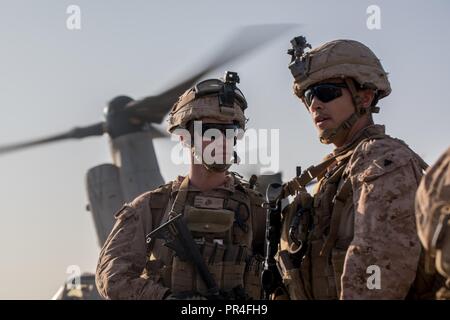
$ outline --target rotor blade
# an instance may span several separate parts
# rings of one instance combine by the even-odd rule
[[[67,139],[79,139],[91,136],[101,136],[105,131],[105,122],[101,122],[96,124],[84,127],[76,127],[69,131],[65,133],[55,135],[44,138],[21,143],[14,144],[6,146],[0,146],[0,155],[34,146],[45,144]]]
[[[168,133],[147,123],[143,126],[142,130],[146,132],[151,132],[152,136],[152,138],[166,138],[170,137]]]
[[[160,124],[178,98],[182,94],[192,86],[206,74],[215,69],[239,57],[247,54],[279,36],[284,32],[298,25],[294,24],[277,24],[275,25],[257,25],[240,28],[232,38],[219,50],[217,55],[203,68],[188,78],[178,84],[156,96],[151,96],[132,102],[128,106],[134,109],[133,113],[147,121]]]

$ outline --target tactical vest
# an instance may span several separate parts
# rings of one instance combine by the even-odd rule
[[[344,260],[349,246],[353,238],[354,224],[354,213],[351,184],[347,165],[355,149],[362,143],[371,139],[394,139],[385,134],[374,133],[369,130],[365,134],[336,156],[334,162],[318,178],[319,182],[316,188],[317,192],[312,197],[308,194],[296,198],[293,204],[287,207],[283,213],[283,223],[282,238],[280,242],[280,250],[277,256],[278,264],[282,273],[283,281],[289,293],[290,299],[338,299],[341,291],[341,277],[343,273]],[[289,230],[296,215],[300,221],[296,223],[302,227],[296,229],[296,238],[305,240],[305,245],[300,256],[293,254],[293,245]],[[424,164],[423,160],[419,158],[419,162]]]
[[[337,299],[337,294],[340,290],[340,278],[342,274],[345,255],[353,237],[353,221],[354,217],[352,199],[352,193],[350,181],[347,177],[346,167],[352,152],[348,152],[320,179],[315,197],[307,195],[302,199],[298,198],[283,214],[283,221],[282,240],[280,244],[280,251],[278,255],[278,262],[284,274],[283,279],[292,299]],[[296,230],[296,238],[304,240],[303,259],[292,262],[292,245],[289,232],[291,222],[298,213],[300,208],[307,209],[300,218],[300,225],[304,226]]]
[[[187,191],[183,214],[208,268],[220,289],[224,292],[231,292],[237,288],[244,288],[248,298],[259,299],[261,295],[261,287],[259,277],[262,266],[262,256],[253,252],[252,248],[257,227],[264,228],[264,225],[256,225],[254,219],[254,209],[262,203],[256,192],[247,188],[236,180],[234,193],[224,190],[213,190],[208,192],[192,191]],[[183,261],[164,245],[162,240],[157,240],[149,245],[148,262],[146,268],[146,275],[153,280],[169,288],[174,295],[203,295],[208,290],[198,273],[194,264],[190,261]],[[169,219],[169,215],[177,194],[172,193],[172,183],[164,186],[152,195],[149,202],[151,209],[154,229]]]

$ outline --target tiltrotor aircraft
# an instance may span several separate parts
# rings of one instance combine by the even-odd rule
[[[103,245],[114,224],[114,214],[124,203],[132,200],[140,194],[164,184],[157,160],[152,139],[166,136],[153,126],[162,122],[174,103],[181,94],[210,72],[219,68],[226,67],[227,63],[260,47],[289,29],[293,25],[260,25],[241,28],[237,34],[228,41],[215,57],[200,70],[159,94],[135,100],[127,96],[117,96],[110,101],[104,112],[105,120],[88,126],[78,127],[64,133],[23,143],[19,143],[6,146],[0,146],[0,155],[30,147],[68,139],[79,139],[107,134],[109,136],[112,162],[96,166],[88,170],[86,176],[86,187],[89,203],[87,208],[92,214],[99,245]],[[96,289],[94,275],[90,273],[83,273],[77,283],[74,278],[69,278],[59,290],[52,299],[101,299]],[[269,183],[277,181],[281,182],[281,173],[260,177],[256,186],[262,192]]]

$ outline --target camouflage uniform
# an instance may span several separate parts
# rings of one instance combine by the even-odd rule
[[[414,212],[414,197],[425,163],[405,143],[385,134],[384,125],[369,125],[356,134],[352,139],[326,157],[323,163],[306,171],[310,178],[304,181],[305,173],[285,185],[285,194],[297,194],[292,203],[283,210],[283,229],[277,258],[285,285],[292,299],[404,299],[415,279],[421,250],[416,231]],[[368,110],[362,110],[352,79],[368,88],[377,88],[378,99],[390,94],[390,86],[385,73],[375,55],[365,46],[355,41],[347,40],[338,40],[326,44],[307,53],[295,53],[290,68],[295,78],[294,91],[300,98],[308,87],[318,82],[333,78],[342,78],[349,87],[355,106],[355,113],[337,128],[324,132],[320,138],[323,143],[330,143],[339,135],[345,136],[358,118]],[[315,176],[319,181],[313,196],[309,196],[304,187]],[[372,105],[369,110],[376,113],[379,109]],[[380,283],[372,282],[379,274]],[[292,239],[301,239],[300,244]]]
[[[450,147],[438,160],[435,165],[428,170],[421,182],[417,191],[416,200],[416,213],[418,232],[421,241],[426,251],[427,268],[428,273],[433,273],[437,270],[442,277],[442,287],[436,294],[436,299],[450,299],[450,226],[449,222],[450,216]]]
[[[98,290],[103,297],[111,299],[161,299],[175,290],[182,291],[201,289],[201,284],[197,284],[196,274],[192,265],[186,262],[184,273],[179,270],[173,272],[173,253],[158,240],[152,249],[147,246],[145,239],[148,234],[167,219],[167,208],[175,197],[184,178],[179,176],[175,181],[140,196],[116,214],[117,221],[100,254],[96,278]],[[230,199],[225,207],[234,211],[238,203],[235,197],[242,201],[247,201],[251,209],[251,215],[247,220],[242,222],[248,228],[246,233],[236,222],[233,226],[233,234],[235,243],[250,249],[239,258],[237,252],[226,261],[230,264],[233,260],[232,272],[248,268],[244,278],[243,272],[234,280],[222,281],[231,275],[223,273],[224,263],[217,252],[217,260],[209,265],[211,270],[223,289],[229,290],[241,284],[253,298],[259,298],[259,267],[257,255],[263,252],[265,214],[260,205],[262,201],[260,195],[246,187],[230,174],[224,185],[208,192],[202,192],[192,186],[189,187],[187,204],[194,205],[195,199],[202,197],[213,199]],[[208,252],[204,249],[204,256],[210,258]],[[177,277],[182,283],[178,282],[173,278]],[[245,215],[245,211],[240,214]]]
[[[157,238],[149,240],[148,234],[165,222],[181,214],[217,287],[221,289],[221,296],[226,299],[260,299],[261,289],[259,277],[263,251],[265,220],[265,211],[261,206],[263,201],[262,196],[240,180],[233,174],[227,173],[224,185],[204,193],[190,184],[188,177],[181,177],[157,189],[141,195],[131,203],[124,206],[116,215],[117,221],[100,254],[96,275],[96,283],[100,293],[103,297],[111,299],[161,299],[165,298],[182,299],[204,299],[209,292],[193,261],[189,261],[165,246],[163,241]],[[241,129],[245,128],[244,110],[247,106],[244,96],[235,85],[239,78],[236,73],[226,73],[225,80],[211,79],[200,82],[181,96],[170,113],[168,132],[174,132],[177,128],[190,129],[192,121],[206,118],[215,120],[226,125],[233,123]],[[200,162],[210,171],[226,171],[230,164]],[[196,149],[191,148],[192,154],[196,156]]]

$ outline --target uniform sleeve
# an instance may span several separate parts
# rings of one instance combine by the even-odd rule
[[[354,230],[354,237],[347,251],[341,281],[342,286],[341,299],[404,299],[415,277],[421,249],[416,230],[414,207],[414,199],[420,173],[418,165],[412,154],[406,147],[387,139],[366,142],[356,149],[349,164],[353,193],[353,200],[355,213]]]
[[[125,205],[122,209],[116,216],[117,220],[100,253],[96,273],[96,283],[100,294],[107,299],[140,299],[157,300],[161,299],[165,296],[169,289],[141,276],[145,267],[147,260],[147,246],[145,237],[151,230],[151,212],[145,197],[139,197],[130,205]]]

